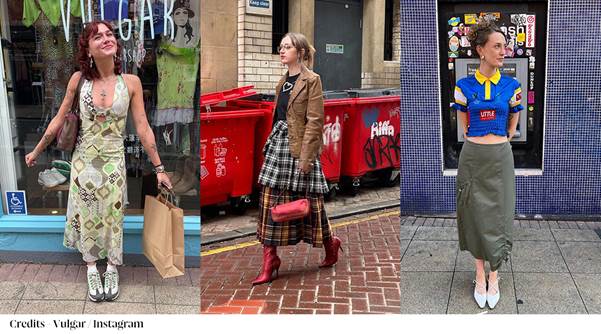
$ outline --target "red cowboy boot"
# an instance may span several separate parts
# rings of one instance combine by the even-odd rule
[[[341,247],[341,240],[335,236],[325,242],[324,241],[324,245],[326,256],[322,263],[318,267],[328,267],[333,265],[337,262],[339,250],[342,251],[344,250]]]
[[[276,246],[271,246],[263,245],[263,261],[262,270],[255,280],[252,281],[252,286],[257,285],[269,282],[277,278],[279,267],[281,263],[280,259],[277,255],[277,250]]]

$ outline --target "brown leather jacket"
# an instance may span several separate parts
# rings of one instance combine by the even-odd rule
[[[303,165],[313,163],[315,159],[321,152],[323,141],[322,137],[323,133],[324,115],[323,94],[320,76],[303,66],[300,74],[290,95],[286,115],[288,127],[288,133],[291,155],[295,158],[300,158]],[[286,73],[280,80],[276,87],[276,92],[274,105],[277,105],[277,99],[284,83],[287,77]]]

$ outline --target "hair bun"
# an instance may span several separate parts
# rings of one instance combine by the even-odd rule
[[[467,36],[469,42],[472,43],[476,41],[480,33],[485,31],[496,30],[497,27],[495,23],[496,19],[495,15],[487,14],[488,15],[481,16],[478,21],[475,25],[471,26]]]

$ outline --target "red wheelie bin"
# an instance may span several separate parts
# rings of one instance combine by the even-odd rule
[[[261,108],[249,109],[242,109],[229,106],[218,106],[227,100],[255,94],[247,86],[238,89],[201,96],[201,122],[200,151],[201,159],[201,194],[200,205],[204,206],[229,201],[236,210],[243,211],[249,201],[249,195],[253,193],[256,129],[258,124],[265,116],[266,110]]]
[[[400,96],[391,94],[398,94],[398,90],[383,89],[375,90],[348,90],[350,96],[354,96],[354,107],[349,110],[346,115],[342,147],[342,154],[341,175],[344,179],[344,185],[353,195],[358,192],[362,177],[368,173],[375,175],[386,185],[394,185],[397,181],[398,171],[400,167]]]

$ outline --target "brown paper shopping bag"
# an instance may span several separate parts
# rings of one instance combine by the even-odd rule
[[[143,250],[144,254],[154,266],[163,278],[169,278],[184,275],[184,243],[183,210],[177,207],[167,200],[165,196],[160,194],[155,197],[146,195],[145,200],[143,235]]]

